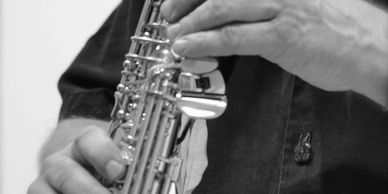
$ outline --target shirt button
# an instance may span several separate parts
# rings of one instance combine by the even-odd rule
[[[311,136],[312,136],[311,132],[308,132],[308,133],[300,135],[298,143],[296,147],[295,148],[295,154],[294,158],[297,164],[307,164],[311,159],[312,155]]]

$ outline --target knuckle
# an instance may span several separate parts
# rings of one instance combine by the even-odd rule
[[[87,163],[97,168],[103,168],[106,162],[113,157],[119,157],[119,153],[120,151],[117,145],[113,143],[112,139],[109,138],[106,133],[102,130],[93,130],[88,133],[74,141],[74,144],[72,148],[72,152],[76,157],[81,159],[80,162],[83,163]]]
[[[53,183],[58,190],[63,191],[66,189],[67,185],[69,185],[69,182],[71,179],[69,174],[65,172],[65,173],[61,174],[63,175],[58,176],[58,178],[54,180],[53,179]]]
[[[209,13],[212,19],[217,21],[221,21],[225,20],[228,15],[229,10],[229,6],[227,6],[227,2],[226,2],[223,0],[212,0],[209,5],[210,7],[210,11]]]
[[[302,32],[301,28],[302,28],[301,24],[295,19],[288,17],[282,17],[278,19],[277,19],[274,24],[274,31],[276,38],[285,44],[292,44],[299,40],[300,40],[301,32]]]
[[[192,42],[196,41],[194,42],[199,45],[201,49],[202,48],[204,47],[201,47],[206,45],[207,38],[208,38],[205,32],[200,32],[196,34],[194,38],[193,36],[191,39]]]
[[[83,146],[83,141],[84,143],[85,139],[90,132],[74,140],[72,147],[72,149],[80,150]]]
[[[58,165],[60,161],[59,162],[58,156],[59,158],[58,154],[54,153],[55,154],[52,154],[43,159],[42,162],[41,171],[44,173],[48,173],[52,170],[55,170],[57,165]]]
[[[73,173],[76,168],[75,164],[73,164],[66,162],[62,162],[60,166],[59,164],[57,170],[58,171],[54,172],[58,174],[54,175],[47,176],[52,184],[53,185],[59,190],[63,191],[68,186],[74,175],[74,173]]]
[[[52,154],[43,160],[42,167],[42,172],[47,179],[48,182],[57,189],[61,191],[67,186],[70,179],[71,181],[73,174],[74,170],[77,168],[76,163],[71,162],[70,159],[59,155],[60,154]]]
[[[100,144],[101,142],[101,141],[105,140],[105,138],[101,130],[92,126],[88,127],[89,131],[74,141],[74,147],[77,149],[88,150],[90,146],[90,144]]]
[[[185,49],[185,55],[192,57],[197,57],[197,55],[199,55],[207,48],[208,44],[209,43],[208,38],[205,32],[199,32],[194,35],[188,35],[187,38],[188,42],[188,46]]]
[[[221,27],[220,32],[221,46],[229,50],[235,50],[240,48],[241,46],[241,44],[240,37],[236,36],[235,28],[232,26],[226,26],[222,28]]]

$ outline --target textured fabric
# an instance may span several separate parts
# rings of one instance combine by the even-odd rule
[[[180,175],[181,177],[180,182],[176,185],[178,185],[178,191],[183,194],[189,194],[193,192],[193,191],[201,181],[203,174],[208,164],[206,152],[207,132],[206,121],[202,120],[199,120],[194,123],[193,127],[190,131],[187,136],[181,144],[180,148],[179,157],[184,159]]]
[[[388,193],[388,114],[377,105],[361,95],[351,92],[326,92],[310,85],[284,71],[278,66],[259,57],[234,56],[226,58],[219,58],[220,68],[227,81],[228,108],[220,118],[208,121],[207,144],[208,166],[199,185],[193,193],[247,194],[266,193],[296,194],[311,193],[327,194],[344,193]],[[60,119],[72,117],[91,117],[108,120],[113,103],[113,92],[120,78],[121,65],[130,43],[129,38],[134,32],[141,9],[141,0],[124,0],[95,35],[87,43],[70,67],[60,79],[59,87],[63,100]],[[304,162],[296,161],[296,154],[310,153]],[[190,146],[186,153],[197,154]],[[375,3],[382,4],[386,2],[376,0]],[[301,147],[310,152],[301,152]],[[190,140],[191,145],[197,142]]]

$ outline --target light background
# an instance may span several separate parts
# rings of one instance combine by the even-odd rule
[[[39,149],[56,124],[61,101],[56,86],[59,77],[71,62],[82,47],[89,36],[93,34],[119,2],[119,0],[68,0],[64,1],[54,0],[0,0],[0,120],[0,194],[22,194],[26,192],[28,186],[37,175],[37,158]]]

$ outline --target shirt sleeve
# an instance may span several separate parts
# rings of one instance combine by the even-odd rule
[[[142,1],[136,0],[123,0],[99,29],[86,43],[84,47],[72,63],[70,67],[64,72],[59,81],[58,86],[62,99],[62,104],[59,118],[60,120],[73,117],[80,117],[93,118],[105,120],[109,120],[112,107],[114,103],[113,94],[121,76],[120,73],[122,69],[122,63],[125,54],[128,50],[130,45],[130,36],[134,33],[141,10],[142,6]]]

